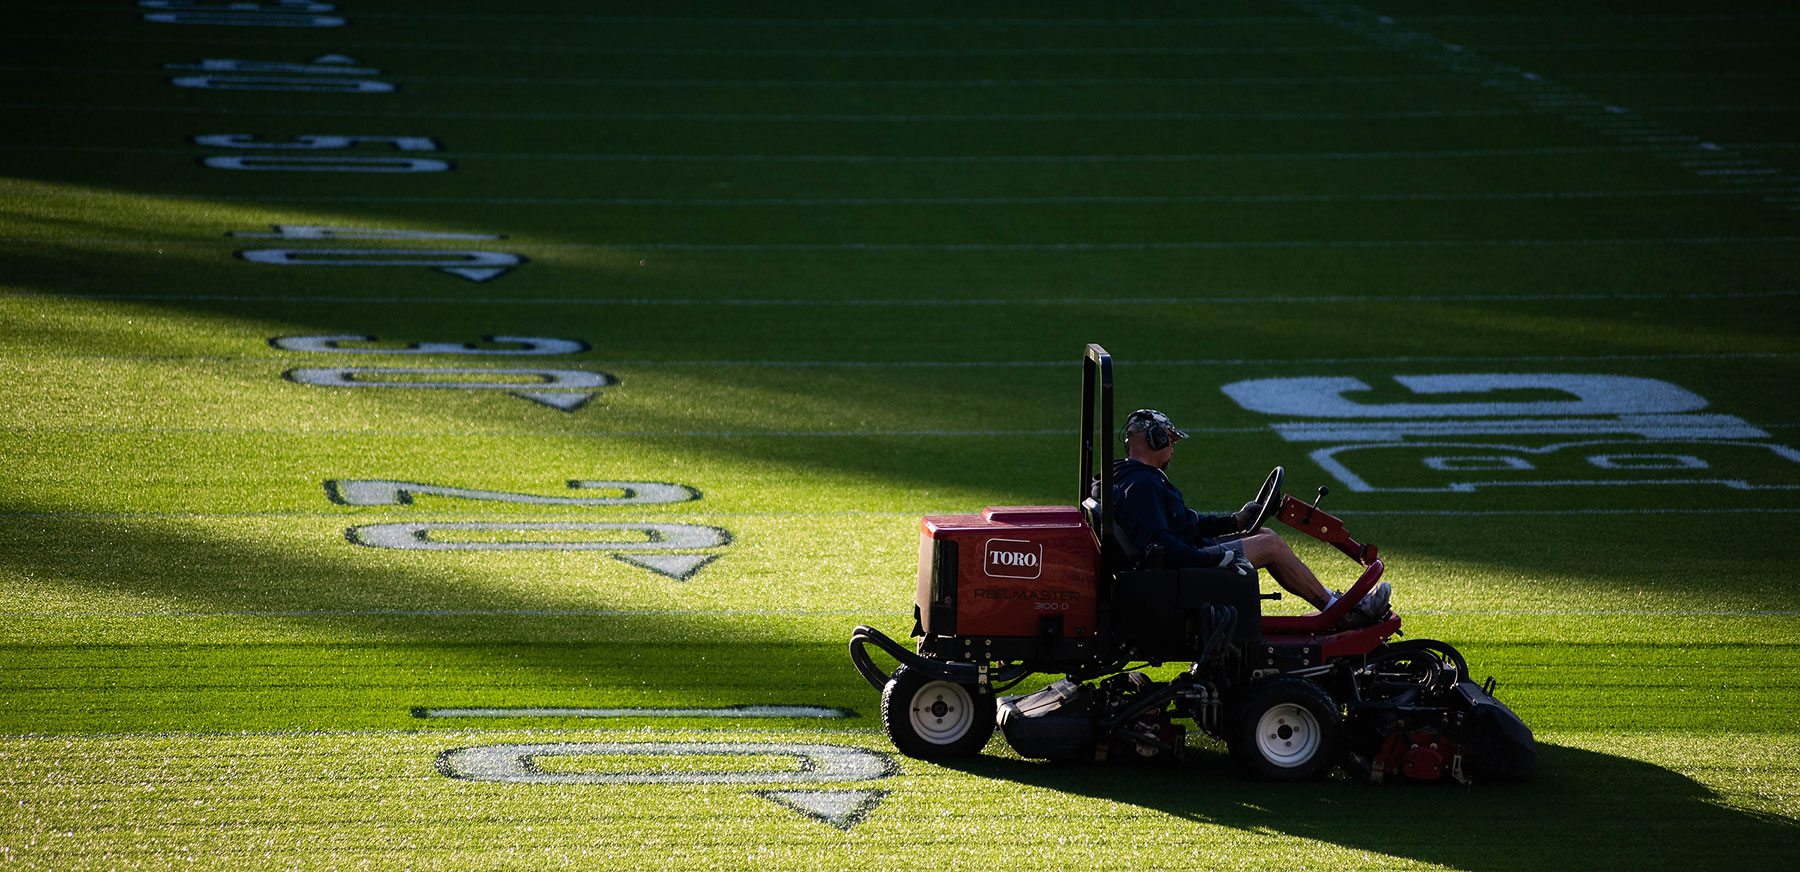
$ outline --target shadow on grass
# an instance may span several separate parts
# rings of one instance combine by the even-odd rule
[[[378,554],[339,543],[311,552],[161,519],[19,513],[11,517],[0,561],[39,592],[6,608],[0,692],[28,702],[0,708],[0,732],[193,729],[414,728],[439,724],[413,718],[414,706],[719,706],[780,703],[869,709],[848,666],[826,687],[805,680],[825,658],[841,659],[841,644],[796,644],[780,621],[658,607],[654,596],[615,592],[606,574],[642,571],[596,559],[591,584],[540,589],[507,583],[505,566],[480,562],[445,565],[408,553]],[[57,598],[36,599],[49,587],[62,590]]]
[[[1643,761],[1540,742],[1537,774],[1521,783],[1486,782],[1466,788],[1439,784],[1369,785],[1341,775],[1325,783],[1275,784],[1246,780],[1222,753],[1201,755],[1192,765],[1060,765],[986,756],[949,764],[967,774],[1134,805],[1186,820],[1247,831],[1312,839],[1346,848],[1469,870],[1509,870],[1544,867],[1593,869],[1800,868],[1800,821],[1728,807],[1714,791],[1682,774]]]

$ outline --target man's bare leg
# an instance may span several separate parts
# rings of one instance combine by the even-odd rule
[[[1315,607],[1322,610],[1330,603],[1332,596],[1312,572],[1277,534],[1264,527],[1256,533],[1237,541],[1245,558],[1258,569],[1266,569],[1284,589],[1304,599]]]

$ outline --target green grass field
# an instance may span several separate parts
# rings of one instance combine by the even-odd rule
[[[344,0],[335,4],[8,4],[0,44],[0,461],[0,861],[13,868],[1793,869],[1800,865],[1800,307],[1800,131],[1793,102],[1800,15],[1785,3],[1273,2],[918,4]],[[1091,341],[1115,354],[1122,408],[1159,407],[1190,432],[1170,472],[1198,509],[1229,512],[1279,463],[1295,496],[1331,485],[1326,507],[1383,550],[1408,635],[1453,642],[1537,732],[1540,768],[1527,782],[1463,787],[1248,781],[1205,739],[1190,766],[1065,766],[1022,761],[997,738],[980,758],[943,766],[896,755],[843,642],[859,622],[906,636],[921,515],[1072,502],[1080,352]],[[1294,543],[1332,586],[1349,585],[1355,567],[1313,542]]]

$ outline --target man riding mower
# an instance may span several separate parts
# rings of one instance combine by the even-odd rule
[[[880,692],[883,727],[901,753],[927,760],[979,753],[997,727],[1022,757],[1059,761],[1186,756],[1186,722],[1226,744],[1233,757],[1254,776],[1284,781],[1320,777],[1338,763],[1371,781],[1524,777],[1536,763],[1530,728],[1493,696],[1493,679],[1477,685],[1454,647],[1429,639],[1394,641],[1403,619],[1388,609],[1377,548],[1354,540],[1336,517],[1281,492],[1283,469],[1274,469],[1253,501],[1231,518],[1242,523],[1236,535],[1204,540],[1219,553],[1211,561],[1171,558],[1167,544],[1136,542],[1116,518],[1113,442],[1101,435],[1113,419],[1112,360],[1103,347],[1088,345],[1083,363],[1080,475],[1075,506],[986,508],[981,514],[923,517],[915,610],[916,652],[865,625],[853,630],[849,647],[853,665]],[[1362,567],[1360,579],[1340,597],[1310,587],[1251,543],[1272,518],[1334,547]],[[1283,586],[1323,608],[1307,615],[1263,617],[1258,579],[1257,567],[1268,566]],[[1037,673],[1062,676],[1039,691],[1019,696],[997,696]],[[1189,663],[1166,681],[1153,679],[1138,668]],[[890,674],[873,663],[870,644],[900,663]]]

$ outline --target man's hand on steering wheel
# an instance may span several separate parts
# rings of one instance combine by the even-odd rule
[[[1277,511],[1282,499],[1281,488],[1284,477],[1284,467],[1277,466],[1272,470],[1254,499],[1232,516],[1240,528],[1240,534],[1246,535],[1255,534]]]

